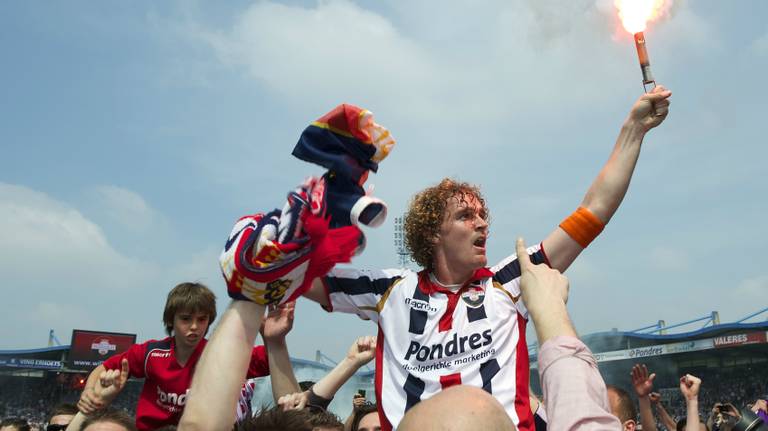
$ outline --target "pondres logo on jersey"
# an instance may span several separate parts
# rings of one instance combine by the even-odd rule
[[[452,339],[444,344],[433,344],[429,346],[423,345],[416,341],[411,341],[404,358],[407,362],[413,355],[417,361],[422,362],[429,360],[438,360],[465,353],[466,351],[479,349],[492,343],[491,329],[487,329],[481,333],[474,333],[470,335],[461,337],[456,333],[454,333]]]
[[[176,412],[181,410],[185,404],[188,397],[189,389],[187,389],[185,393],[180,395],[176,393],[165,393],[158,385],[157,390],[157,398],[156,403],[165,409],[171,412]]]

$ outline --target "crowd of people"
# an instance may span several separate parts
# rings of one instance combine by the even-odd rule
[[[235,224],[219,260],[231,301],[208,340],[208,330],[217,317],[214,293],[200,283],[181,283],[169,292],[163,317],[167,338],[140,343],[104,362],[89,375],[66,429],[72,431],[177,429],[182,431],[271,430],[560,430],[635,429],[639,422],[645,430],[655,427],[651,405],[661,406],[652,390],[654,375],[642,364],[631,370],[639,409],[625,391],[605,384],[591,351],[577,336],[566,307],[570,285],[563,273],[611,220],[625,196],[646,134],[665,120],[671,93],[660,85],[633,104],[608,159],[573,214],[569,215],[542,241],[527,247],[520,238],[510,256],[489,268],[486,255],[490,216],[479,187],[447,178],[415,195],[404,220],[406,244],[421,272],[404,269],[367,271],[333,268],[361,251],[366,242],[359,225],[378,226],[386,215],[386,204],[362,189],[367,177],[392,150],[395,142],[387,130],[373,121],[372,113],[350,105],[341,105],[305,128],[293,153],[299,159],[326,167],[324,176],[307,180],[289,194],[283,209],[243,217]],[[304,389],[297,382],[290,364],[285,336],[292,328],[296,301],[303,297],[318,303],[329,312],[353,313],[377,325],[378,335],[355,339],[343,361],[324,377]],[[686,430],[698,430],[700,425],[725,430],[765,414],[765,401],[755,400],[753,409],[720,404],[710,424],[700,418],[701,379],[688,373],[680,378],[679,389],[686,408]],[[326,409],[340,387],[363,365],[374,360],[377,404],[373,406],[358,402],[351,416],[343,420]],[[538,369],[543,395],[538,400],[530,390],[525,329],[532,322],[538,339]],[[145,379],[132,416],[113,406],[131,377]],[[275,406],[251,409],[253,389],[249,379],[269,375]],[[25,425],[9,421],[0,425],[0,431],[23,430]],[[531,183],[512,176],[512,186],[529,187]],[[254,346],[259,333],[264,344]],[[46,429],[63,429],[57,423]]]

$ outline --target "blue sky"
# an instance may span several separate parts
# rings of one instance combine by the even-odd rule
[[[320,169],[291,157],[290,152],[303,127],[342,101],[369,108],[397,139],[398,145],[369,182],[390,207],[390,218],[383,227],[367,231],[368,249],[353,264],[364,268],[397,266],[392,237],[394,216],[403,212],[412,193],[449,175],[482,185],[493,216],[489,254],[492,264],[511,253],[516,235],[538,242],[576,207],[608,155],[628,109],[642,91],[632,39],[620,29],[611,0],[440,2],[431,1],[361,2],[332,0],[317,2],[3,2],[0,6],[0,83],[0,276],[3,288],[0,349],[43,347],[51,327],[65,344],[74,328],[138,333],[139,340],[162,337],[161,314],[166,292],[185,279],[205,282],[218,292],[220,312],[227,303],[216,257],[236,217],[277,207],[288,189]],[[672,113],[664,125],[648,134],[627,199],[605,231],[568,272],[572,284],[569,308],[580,332],[638,328],[662,319],[673,324],[719,310],[723,321],[732,321],[766,306],[768,289],[766,209],[765,72],[768,68],[768,4],[761,1],[676,1],[670,15],[651,25],[646,35],[655,78],[673,91]],[[312,359],[317,349],[339,359],[356,335],[375,334],[375,327],[352,316],[330,315],[304,300],[289,340],[293,356]]]

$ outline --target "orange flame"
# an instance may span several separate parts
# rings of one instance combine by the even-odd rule
[[[625,29],[632,34],[645,31],[647,22],[656,18],[661,15],[665,6],[665,0],[615,0],[614,3],[618,10],[620,18]]]

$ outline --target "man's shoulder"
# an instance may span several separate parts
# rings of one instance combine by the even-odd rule
[[[347,268],[339,268],[333,270],[325,280],[329,295],[340,294],[353,296],[369,294],[380,295],[387,295],[395,285],[402,284],[403,281],[415,284],[418,278],[417,274],[412,270],[404,269],[366,270]]]

